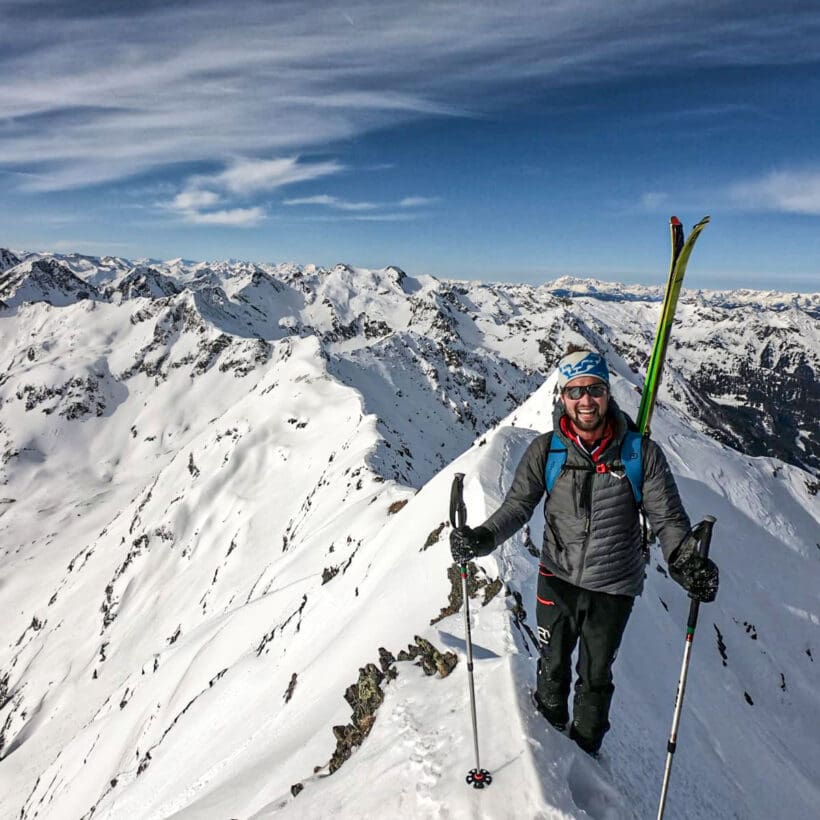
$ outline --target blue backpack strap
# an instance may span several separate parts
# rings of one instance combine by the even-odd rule
[[[631,485],[635,499],[639,506],[642,502],[643,469],[642,462],[642,448],[643,436],[640,432],[628,431],[623,440],[621,448],[621,459],[627,477]]]
[[[567,460],[567,449],[565,444],[553,433],[550,440],[548,457],[545,469],[545,485],[547,494],[550,494],[554,485],[562,470]]]
[[[643,480],[642,449],[643,435],[636,431],[627,431],[621,446],[620,459],[623,465],[625,474],[629,481],[637,504],[642,505],[642,488]],[[567,457],[567,449],[565,444],[556,436],[552,434],[545,469],[545,485],[547,493],[551,493],[553,486],[560,475],[566,463]]]

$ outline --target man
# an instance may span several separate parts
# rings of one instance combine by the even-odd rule
[[[568,701],[571,682],[571,656],[577,642],[579,647],[570,737],[586,752],[596,755],[609,726],[609,708],[613,692],[612,667],[635,598],[643,588],[646,557],[638,503],[622,459],[622,441],[634,425],[620,410],[609,393],[609,372],[604,358],[594,351],[573,349],[557,365],[561,396],[554,415],[554,431],[535,438],[517,468],[511,488],[499,509],[478,528],[461,527],[451,532],[451,552],[457,564],[488,554],[524,525],[545,493],[545,527],[537,591],[537,619],[540,648],[535,705],[550,723],[563,731],[569,721]],[[672,577],[701,602],[713,601],[718,589],[718,569],[712,561],[700,556],[671,471],[659,446],[646,437],[640,442],[642,509],[659,540]],[[557,447],[565,461],[551,491],[547,490],[547,461]]]

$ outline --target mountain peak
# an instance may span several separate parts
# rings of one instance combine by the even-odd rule
[[[7,270],[19,264],[21,260],[15,253],[8,249],[0,248],[0,274],[4,273]]]
[[[75,275],[69,268],[56,259],[43,257],[21,263],[0,275],[0,296],[10,307],[28,302],[46,302],[54,306],[65,306],[77,301],[100,298],[100,294],[94,286]]]

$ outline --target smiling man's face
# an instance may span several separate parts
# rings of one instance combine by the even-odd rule
[[[609,401],[609,391],[606,385],[600,379],[590,376],[582,376],[572,380],[562,391],[562,397],[565,408],[566,414],[579,432],[590,433],[596,432],[604,427]],[[582,397],[576,399],[570,397],[571,388],[579,388],[593,386],[604,388],[601,396],[597,397],[584,390]]]

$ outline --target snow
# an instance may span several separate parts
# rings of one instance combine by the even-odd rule
[[[474,761],[461,610],[431,624],[449,602],[447,509],[452,476],[463,471],[470,524],[495,510],[529,441],[550,426],[555,380],[536,370],[540,338],[638,341],[655,326],[656,308],[636,287],[610,290],[608,299],[577,295],[570,306],[523,289],[467,286],[461,297],[431,278],[401,281],[397,272],[176,262],[157,265],[183,292],[110,301],[19,301],[0,313],[0,601],[6,626],[0,652],[0,817],[128,818],[646,818],[656,811],[690,602],[668,576],[654,546],[645,591],[636,606],[617,660],[612,723],[600,760],[592,760],[535,714],[529,700],[537,656],[533,640],[536,563],[520,533],[479,563],[479,577],[502,580],[502,590],[484,606],[482,591],[471,602],[481,764],[493,773],[493,785],[479,792],[463,782]],[[653,435],[665,449],[691,517],[717,516],[712,552],[722,571],[718,602],[701,607],[667,809],[667,818],[815,818],[820,800],[818,500],[806,471],[774,458],[747,456],[709,437],[669,398],[655,412]],[[460,658],[452,674],[428,676],[411,660],[395,661],[370,733],[332,776],[327,767],[337,745],[331,728],[352,721],[345,693],[366,664],[379,664],[380,647],[396,655],[419,637]],[[130,275],[126,262],[73,257],[69,268],[104,291]],[[684,302],[677,336],[697,365],[716,356],[700,335],[695,302]],[[609,347],[616,399],[634,415],[640,379],[624,355]],[[384,336],[331,338],[334,328],[362,317],[385,322]],[[792,323],[812,338],[807,315],[796,308]],[[495,395],[479,400],[470,391],[481,378]],[[544,517],[538,510],[529,526],[538,543]],[[726,336],[753,341],[748,327]],[[513,614],[519,594],[527,619]]]

